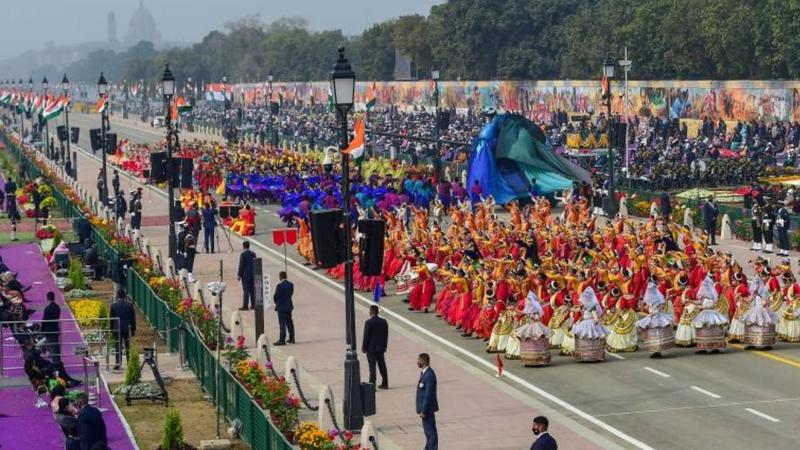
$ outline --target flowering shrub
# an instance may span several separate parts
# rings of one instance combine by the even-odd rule
[[[108,317],[108,309],[106,305],[102,300],[94,299],[69,300],[68,304],[81,328],[98,328],[104,322],[97,319]]]
[[[199,333],[201,338],[211,350],[215,350],[217,346],[216,334],[218,331],[218,315],[212,312],[208,306],[205,306],[199,302],[195,302],[192,298],[185,297],[174,310],[186,320],[195,324]]]
[[[223,354],[228,361],[230,367],[234,367],[241,361],[245,360],[250,357],[249,353],[245,347],[245,336],[239,336],[236,340],[235,345],[232,336],[227,336],[225,343],[225,350]]]
[[[263,368],[258,365],[257,361],[251,360],[242,360],[235,367],[235,376],[243,383],[245,387],[261,406],[268,412],[273,423],[284,435],[291,439],[298,422],[298,411],[300,407],[300,399],[293,395],[284,377],[272,377],[267,375]]]
[[[58,205],[56,199],[52,196],[48,196],[43,200],[41,201],[40,206],[41,209],[47,208],[52,209],[57,207]]]
[[[303,422],[296,428],[295,433],[296,442],[299,446],[301,450],[334,450],[337,448],[335,443],[330,439],[328,433],[321,429],[317,423],[313,422]]]
[[[362,446],[358,443],[354,443],[354,436],[352,432],[346,431],[340,435],[338,431],[334,429],[325,432],[316,422],[302,422],[295,430],[295,434],[296,442],[302,450],[360,450]]]

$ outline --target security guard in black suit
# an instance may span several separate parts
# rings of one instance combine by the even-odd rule
[[[388,322],[384,319],[378,316],[379,308],[377,305],[370,305],[370,318],[365,322],[362,343],[362,350],[367,356],[369,371],[369,383],[376,384],[376,364],[380,371],[382,382],[378,387],[380,389],[388,389],[388,377],[386,364],[384,356],[388,343]]]
[[[242,311],[247,311],[250,307],[254,307],[254,294],[255,286],[253,268],[253,262],[256,257],[255,253],[250,250],[250,243],[246,240],[243,244],[243,251],[240,255],[238,270],[237,275],[238,280],[242,282],[243,292],[243,303],[240,309]]]

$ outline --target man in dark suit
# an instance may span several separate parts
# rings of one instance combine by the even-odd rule
[[[211,204],[207,202],[202,212],[202,226],[204,230],[204,249],[205,253],[214,253],[215,249],[215,239],[216,216],[217,212],[215,208],[212,208]]]
[[[77,395],[76,405],[79,409],[77,421],[80,446],[80,450],[93,450],[98,448],[107,449],[107,438],[106,427],[101,412],[96,408],[89,404],[88,395],[84,392]]]
[[[136,318],[134,309],[131,303],[127,301],[126,290],[120,289],[117,293],[117,298],[110,308],[110,319],[117,319],[111,321],[112,330],[116,341],[116,356],[114,370],[119,370],[121,361],[122,347],[124,344],[126,355],[126,361],[129,357],[130,337],[135,335],[136,327]]]
[[[362,343],[362,352],[366,352],[369,370],[369,383],[376,384],[376,363],[380,371],[382,382],[378,387],[380,389],[388,389],[388,378],[386,365],[384,355],[387,348],[388,340],[388,322],[384,319],[378,316],[379,312],[379,307],[373,304],[370,308],[370,318],[365,322]]]
[[[529,450],[557,450],[558,446],[556,441],[548,432],[549,420],[543,416],[538,416],[533,419],[532,430],[536,437]]]
[[[41,327],[41,330],[45,337],[47,349],[51,360],[56,364],[61,362],[60,339],[60,327],[59,322],[61,310],[58,304],[55,302],[56,298],[54,292],[49,291],[46,296],[49,304],[44,308]]]
[[[293,290],[293,284],[287,280],[287,273],[282,270],[279,274],[279,282],[276,287],[273,299],[275,303],[275,311],[277,312],[279,324],[279,340],[272,345],[285,345],[287,342],[291,344],[295,343],[295,332],[292,316],[293,304],[292,300]],[[289,339],[286,342],[286,332],[288,328]]]
[[[438,450],[438,434],[435,419],[435,414],[439,409],[437,395],[437,381],[435,373],[430,366],[430,356],[426,353],[421,353],[418,357],[418,367],[422,370],[416,391],[416,411],[421,419],[426,439],[426,444],[423,450]]]
[[[709,196],[706,203],[703,206],[703,213],[704,229],[709,236],[710,240],[710,245],[716,245],[716,223],[719,212],[718,208],[714,201],[714,197]]]
[[[250,243],[246,240],[243,244],[243,251],[240,255],[237,277],[242,283],[243,291],[243,304],[239,311],[247,311],[251,306],[254,307],[254,294],[255,286],[253,268],[253,262],[256,257],[255,253],[250,250]]]

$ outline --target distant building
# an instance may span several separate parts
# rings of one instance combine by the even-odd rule
[[[399,51],[395,49],[395,62],[394,79],[400,81],[416,80],[417,76],[416,66],[410,58],[404,55]]]
[[[129,29],[125,39],[126,45],[135,45],[141,41],[147,41],[155,44],[160,41],[160,34],[157,32],[155,19],[152,15],[145,7],[142,0],[140,0],[140,4],[138,8],[133,14],[129,23]]]
[[[115,13],[112,11],[108,13],[108,20],[107,18],[108,26],[108,43],[117,43],[117,31],[116,18]]]

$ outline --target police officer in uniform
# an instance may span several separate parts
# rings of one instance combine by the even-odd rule
[[[131,191],[131,198],[129,208],[131,215],[131,228],[134,230],[139,230],[141,226],[141,213],[142,209],[141,196],[141,188]]]
[[[765,244],[764,253],[770,254],[773,250],[773,246],[774,228],[776,220],[776,215],[775,200],[771,197],[767,202],[763,210],[763,234]]]
[[[127,204],[125,200],[122,192],[118,192],[116,195],[115,204],[115,211],[117,215],[117,218],[124,220],[127,212]]]
[[[175,224],[179,227],[179,231],[177,236],[176,255],[176,261],[174,262],[177,270],[184,268],[186,263],[185,243],[185,239],[188,234],[188,229],[187,225],[185,221],[180,221]]]
[[[753,246],[751,250],[756,251],[762,251],[762,235],[763,217],[761,205],[758,201],[755,201],[751,210],[751,222],[753,238]]]
[[[781,256],[789,256],[789,242],[788,233],[790,226],[790,220],[789,209],[784,202],[780,202],[781,206],[777,214],[777,218],[776,222],[778,235],[778,243],[780,250],[778,254]]]
[[[184,267],[188,273],[188,281],[191,283],[195,281],[193,277],[193,268],[196,251],[196,243],[197,241],[192,229],[187,227],[183,240],[183,249],[185,257]]]

